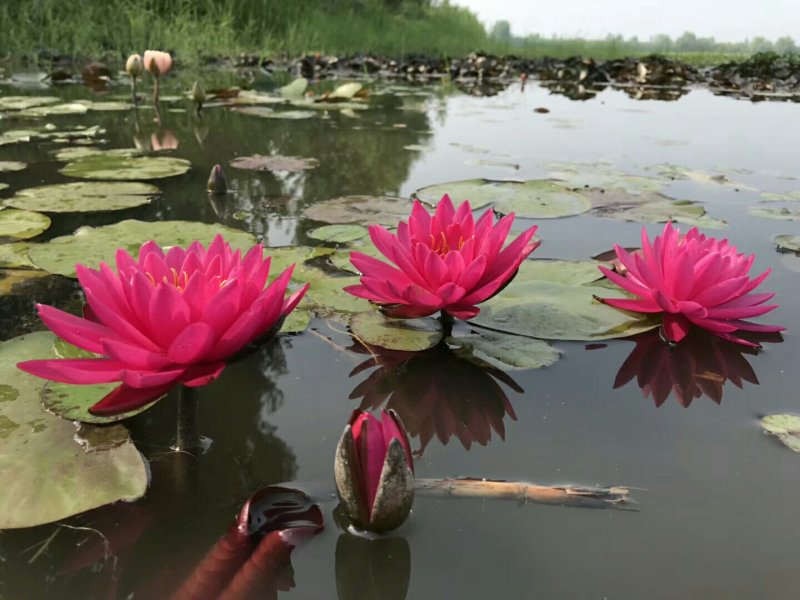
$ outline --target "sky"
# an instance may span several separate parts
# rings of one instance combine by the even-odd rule
[[[789,35],[800,41],[800,0],[451,0],[451,4],[466,6],[478,15],[482,22],[490,24],[498,20],[509,20],[513,35],[536,33],[549,37],[554,34],[563,37],[604,38],[608,33],[636,36],[644,40],[659,33],[666,33],[675,38],[688,29],[701,37],[712,36],[719,41],[740,41],[758,36],[774,39]]]

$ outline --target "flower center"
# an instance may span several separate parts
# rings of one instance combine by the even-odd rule
[[[430,235],[430,249],[443,256],[447,255],[451,250],[461,250],[466,243],[467,240],[460,234],[457,239],[451,240],[454,242],[451,246],[451,242],[443,231],[438,236]]]

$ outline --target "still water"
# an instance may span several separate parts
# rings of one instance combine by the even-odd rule
[[[356,369],[371,356],[346,350],[352,343],[342,325],[315,321],[310,333],[279,337],[201,390],[200,432],[213,442],[199,457],[171,452],[177,403],[170,397],[128,422],[134,442],[150,461],[152,483],[144,500],[105,507],[56,525],[0,533],[0,598],[167,598],[225,531],[242,502],[259,487],[280,482],[309,491],[324,509],[326,529],[292,554],[292,568],[262,597],[435,599],[530,598],[562,599],[795,598],[800,584],[796,555],[797,500],[800,495],[800,457],[760,431],[758,416],[798,410],[800,306],[797,302],[800,257],[775,252],[774,235],[799,233],[797,222],[759,219],[746,212],[760,201],[759,193],[797,190],[798,107],[788,103],[755,103],[719,97],[699,88],[675,101],[638,101],[610,88],[589,100],[575,101],[538,86],[513,86],[493,97],[476,97],[431,87],[374,89],[372,110],[349,114],[335,111],[305,121],[269,120],[211,108],[200,123],[190,112],[164,111],[162,128],[152,122],[152,111],[140,110],[139,129],[128,111],[51,117],[59,126],[99,124],[107,129],[108,147],[132,147],[135,137],[158,144],[168,130],[179,145],[169,153],[192,161],[189,174],[157,182],[164,195],[148,207],[126,211],[123,218],[194,220],[248,229],[274,246],[315,243],[305,233],[317,224],[298,217],[301,209],[315,202],[350,194],[407,196],[426,185],[473,178],[524,179],[545,177],[569,163],[592,172],[601,162],[631,174],[649,175],[654,166],[668,163],[742,182],[752,190],[711,181],[678,180],[664,191],[672,197],[702,201],[711,215],[729,222],[729,230],[707,232],[731,238],[743,252],[758,255],[752,272],[774,269],[766,285],[781,306],[767,320],[787,327],[781,343],[767,343],[759,353],[701,340],[685,349],[680,361],[647,338],[609,341],[597,349],[578,342],[555,342],[565,357],[547,369],[494,374],[445,353]],[[386,398],[410,427],[419,477],[473,476],[551,484],[624,485],[632,487],[637,511],[598,510],[418,496],[410,521],[382,542],[351,537],[334,520],[333,455],[340,434],[353,408],[380,405]],[[641,225],[586,215],[537,222],[542,243],[535,258],[585,259],[618,243],[636,246]],[[209,203],[204,184],[213,164],[256,153],[318,158],[318,169],[284,174],[226,169],[233,192],[221,206]],[[26,171],[2,174],[11,191],[63,180],[47,146],[33,143],[0,147],[0,159],[30,162]],[[3,297],[2,340],[38,328],[29,297]],[[119,214],[61,217],[37,241],[69,233],[79,225],[116,223]],[[76,303],[75,285],[55,276],[44,301],[68,307]],[[92,92],[70,89],[54,92],[74,99]],[[684,382],[682,395],[667,394],[673,381]],[[0,132],[21,125],[0,120]]]

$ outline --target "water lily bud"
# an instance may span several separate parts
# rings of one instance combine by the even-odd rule
[[[220,164],[215,164],[212,168],[210,175],[207,182],[207,192],[215,194],[223,194],[227,192],[228,188],[226,177]]]
[[[206,100],[206,94],[204,89],[202,85],[199,81],[195,81],[191,89],[192,99],[195,103],[201,106]]]
[[[167,74],[171,68],[172,64],[172,56],[167,52],[152,50],[145,51],[143,60],[144,68],[151,72],[156,77]]]
[[[337,446],[335,462],[335,482],[341,505],[353,524],[360,529],[379,533],[397,528],[406,520],[413,504],[414,486],[413,463],[409,440],[401,421],[395,412],[383,410],[381,420],[368,413],[355,410]]]
[[[133,54],[129,56],[126,62],[125,69],[130,76],[134,78],[139,77],[142,73],[144,68],[141,56],[138,54]]]

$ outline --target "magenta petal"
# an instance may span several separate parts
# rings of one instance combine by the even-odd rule
[[[203,322],[197,322],[191,324],[181,331],[175,338],[167,350],[167,357],[174,363],[183,365],[187,365],[198,362],[203,359],[216,342],[217,338],[217,334],[214,328]]]
[[[679,343],[689,332],[691,325],[689,321],[682,315],[678,314],[674,314],[666,313],[664,317],[662,328],[664,335],[668,341]]]
[[[122,384],[89,408],[89,412],[94,415],[101,416],[112,416],[136,410],[149,404],[168,392],[172,384],[160,387],[138,389]]]
[[[88,351],[99,354],[103,352],[101,339],[116,337],[116,334],[106,327],[102,325],[70,314],[50,306],[38,304],[36,308],[41,319],[56,335],[69,343]]]
[[[79,384],[88,384],[107,383],[121,380],[123,365],[119,362],[106,359],[83,358],[78,359],[31,360],[18,363],[17,367],[22,370],[38,377],[64,383]]]

